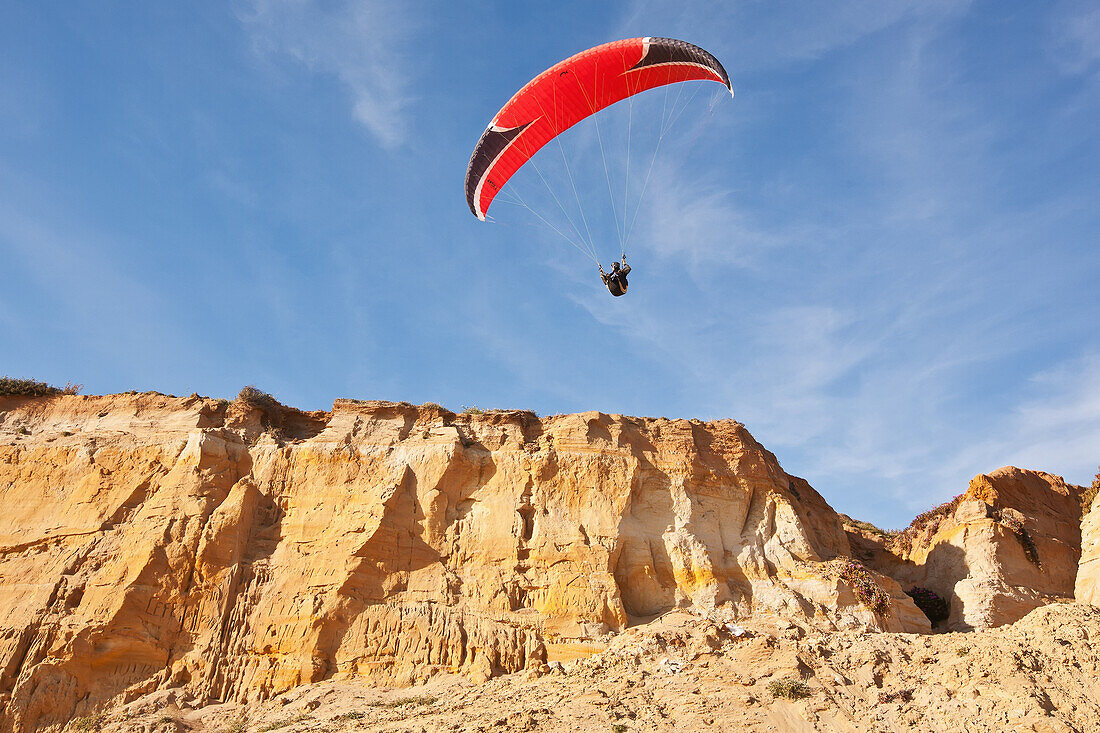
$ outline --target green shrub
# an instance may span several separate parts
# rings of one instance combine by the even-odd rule
[[[441,411],[445,411],[442,405],[434,402],[426,402],[421,405],[422,409]]]
[[[949,605],[945,600],[929,589],[921,587],[914,587],[905,592],[913,599],[915,604],[926,616],[933,625],[947,619],[949,614]]]
[[[773,680],[767,684],[767,688],[769,693],[775,698],[798,699],[810,696],[811,692],[810,688],[800,680],[792,678],[783,678],[785,679]]]
[[[861,564],[853,560],[847,560],[840,570],[840,577],[851,585],[856,596],[859,601],[874,612],[883,616],[889,615],[889,597],[876,582],[870,572]]]
[[[471,415],[478,415],[483,413],[484,411],[475,405],[473,406],[463,406],[462,414]]]
[[[0,379],[0,396],[23,396],[34,397],[53,396],[65,394],[72,395],[78,394],[84,386],[68,383],[63,387],[59,388],[37,380],[16,378],[3,375]]]

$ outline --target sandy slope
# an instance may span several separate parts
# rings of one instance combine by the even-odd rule
[[[365,684],[324,682],[298,688],[268,703],[249,706],[221,704],[202,707],[199,702],[176,699],[171,691],[154,693],[97,721],[108,731],[286,731],[562,731],[815,730],[866,731],[1100,731],[1100,608],[1074,604],[1058,604],[1038,609],[1015,624],[981,632],[928,635],[846,632],[818,636],[782,621],[748,623],[741,637],[708,620],[678,612],[620,635],[605,652],[550,672],[512,674],[478,685],[457,677],[439,677],[417,688],[373,688]],[[809,695],[797,700],[778,699],[768,691],[769,682],[787,678],[803,679]],[[73,726],[90,727],[84,719]]]

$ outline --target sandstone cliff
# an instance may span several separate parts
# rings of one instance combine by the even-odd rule
[[[1082,520],[1081,527],[1082,544],[1080,561],[1075,584],[1075,599],[1080,602],[1100,606],[1100,492],[1091,500],[1091,506]],[[1100,484],[1100,473],[1093,486]]]
[[[950,502],[917,518],[905,532],[880,543],[854,540],[871,565],[899,580],[907,589],[916,586],[927,588],[950,602],[950,613],[944,627],[951,630],[985,629],[1016,621],[1037,607],[1056,601],[1072,600],[1081,550],[1080,487],[1066,484],[1061,477],[1009,466],[973,478],[966,492]]]
[[[869,571],[840,578],[849,543],[837,515],[805,481],[790,477],[739,423],[634,418],[591,413],[543,418],[518,410],[466,415],[397,403],[337,401],[332,411],[260,410],[240,403],[145,394],[100,397],[0,398],[0,726],[21,731],[61,724],[110,700],[124,702],[163,688],[181,689],[198,700],[264,700],[303,683],[354,678],[409,684],[444,670],[480,679],[602,649],[611,633],[678,607],[721,619],[795,615],[820,629],[928,630],[928,623],[895,581]],[[878,614],[856,595],[869,585],[886,596]]]

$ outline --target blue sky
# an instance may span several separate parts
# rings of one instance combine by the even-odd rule
[[[0,373],[84,384],[90,394],[144,389],[229,397],[251,382],[295,407],[327,408],[335,396],[536,409],[541,415],[594,409],[637,415],[740,419],[789,471],[808,478],[839,510],[892,527],[964,488],[970,476],[1011,462],[1087,484],[1100,461],[1100,134],[1100,10],[1094,3],[847,0],[832,2],[442,3],[261,1],[229,3],[3,3],[0,13]],[[495,224],[480,223],[467,210],[462,184],[471,149],[493,114],[526,79],[571,53],[610,39],[659,34],[691,40],[716,54],[733,77],[736,99],[699,92],[663,142],[631,242],[631,293],[613,300],[578,251],[498,201]],[[592,125],[569,132],[581,192],[608,255],[618,250]],[[625,179],[622,121],[635,125],[634,176],[663,97],[655,91],[628,112],[609,110],[603,122],[615,191]]]

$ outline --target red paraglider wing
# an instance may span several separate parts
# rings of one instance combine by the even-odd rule
[[[646,90],[674,83],[695,80],[709,80],[721,83],[732,91],[732,86],[726,71],[714,56],[695,45],[674,39],[648,37],[622,40],[601,45],[575,55],[546,70],[527,84],[506,103],[483,134],[474,151],[466,174],[466,193],[470,210],[482,221],[495,196],[516,171],[550,140],[582,120],[615,103]]]

